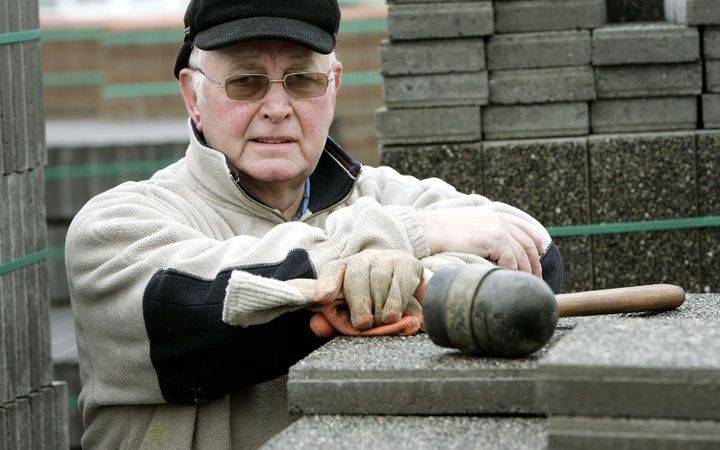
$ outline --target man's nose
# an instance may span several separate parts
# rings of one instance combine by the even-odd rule
[[[286,91],[282,80],[272,80],[267,92],[262,101],[262,106],[261,111],[264,117],[268,118],[275,123],[286,118],[293,112],[290,103],[291,97]]]

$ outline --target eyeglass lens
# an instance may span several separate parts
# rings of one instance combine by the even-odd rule
[[[235,99],[257,99],[261,98],[265,95],[269,88],[271,81],[269,76],[260,74],[243,74],[228,77],[225,82],[226,90],[228,97]],[[308,72],[302,73],[289,74],[284,77],[283,82],[286,91],[295,98],[309,98],[321,96],[326,92],[329,81],[327,74],[321,73]]]

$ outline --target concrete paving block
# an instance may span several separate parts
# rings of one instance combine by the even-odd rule
[[[665,320],[641,320],[608,318],[579,323],[572,331],[541,358],[537,372],[537,386],[538,402],[550,416],[608,416],[612,417],[716,420],[720,418],[720,360],[720,322],[689,319]]]
[[[426,108],[416,109],[394,109],[380,108],[376,113],[376,122],[377,136],[380,143],[385,144],[395,144],[462,142],[481,140],[481,125],[480,106],[459,106],[457,107]]]
[[[695,142],[694,132],[652,133],[590,136],[589,141],[589,152],[592,193],[590,223],[620,223],[637,221],[697,217]],[[677,230],[593,236],[594,259],[596,288],[602,288],[662,282],[680,284],[694,292],[699,284],[697,230]]]
[[[379,52],[381,72],[386,75],[404,75],[465,72],[478,72],[486,69],[485,56],[485,44],[483,39],[472,38],[468,39],[442,39],[427,41],[392,42],[385,40],[381,42]]]
[[[56,420],[54,391],[51,386],[46,386],[41,389],[43,414],[43,442],[46,444],[44,448],[51,449],[57,448],[55,432],[55,418]]]
[[[31,392],[28,396],[31,410],[31,448],[38,449],[46,449],[51,447],[45,443],[45,417],[44,398],[41,390]]]
[[[668,449],[673,448],[687,450],[710,450],[720,448],[720,422],[708,421],[653,419],[630,419],[611,417],[580,417],[560,416],[549,418],[547,424],[548,450],[572,450],[580,448],[587,450],[623,449],[644,450]]]
[[[30,390],[30,362],[28,318],[27,277],[28,268],[26,267],[14,271],[10,274],[15,280],[14,286],[15,318],[15,327],[17,343],[17,360],[15,384],[19,395],[26,395]],[[10,212],[13,228],[13,260],[19,259],[27,255],[25,224],[22,205],[26,202],[26,193],[23,188],[23,181],[24,173],[14,173],[9,176],[9,190],[11,199]]]
[[[593,30],[592,45],[593,65],[649,64],[664,63],[694,62],[700,60],[700,41],[698,29],[677,24],[661,23],[634,23],[632,24],[615,24]]]
[[[595,80],[592,66],[578,66],[576,67],[506,70],[492,71],[489,77],[489,92],[490,103],[496,105],[529,104],[571,102],[589,101],[595,99]]]
[[[608,20],[609,23],[642,22],[655,22],[664,20],[664,0],[606,0]]]
[[[592,61],[590,30],[570,30],[568,31],[557,31],[526,33],[496,34],[488,38],[487,51],[487,65],[490,70],[517,69],[589,65]]]
[[[617,99],[602,99],[591,103],[590,110],[591,128],[594,133],[626,133],[650,131],[694,130],[697,126],[697,97],[668,97]]]
[[[3,275],[3,305],[6,319],[4,332],[8,383],[8,398],[13,399],[22,393],[18,391],[17,380],[19,373],[19,366],[18,355],[19,349],[17,323],[17,303],[15,294],[17,279],[16,272],[12,271]],[[12,174],[3,176],[0,180],[3,184],[4,191],[6,195],[7,214],[0,214],[0,220],[3,221],[7,239],[3,241],[2,255],[2,262],[9,263],[16,259],[14,246],[17,228],[13,219],[16,208],[16,201],[12,194],[10,178],[16,176]]]
[[[523,0],[519,1],[495,1],[495,33],[514,33],[540,31],[577,29],[590,29],[603,26],[606,22],[606,9],[605,0]]]
[[[528,105],[490,106],[482,109],[483,129],[484,138],[488,140],[537,138],[558,136],[560,137],[586,135],[589,131],[590,121],[587,103],[553,103],[555,104]]]
[[[47,325],[43,320],[43,313],[47,313],[43,308],[43,303],[47,303],[47,296],[41,294],[38,276],[38,270],[41,265],[45,265],[46,261],[40,261],[24,269],[27,304],[28,326],[28,341],[29,345],[27,351],[30,363],[30,388],[35,391],[39,390],[44,383],[44,372],[46,364],[43,349],[45,344],[44,340],[46,336],[42,326]],[[24,224],[25,222],[24,232],[26,236],[26,254],[33,254],[43,249],[38,247],[37,236],[42,226],[43,230],[46,224],[37,222],[37,208],[44,208],[44,202],[37,199],[35,185],[43,181],[36,176],[37,170],[28,170],[23,175],[25,196],[26,200],[23,202]]]
[[[544,418],[436,416],[414,417],[392,416],[307,416],[301,418],[261,447],[263,450],[282,449],[308,449],[327,448],[352,450],[361,446],[365,448],[396,450],[396,449],[419,450],[481,448],[515,450],[540,450],[545,448],[547,436]]]
[[[30,401],[28,397],[24,396],[16,398],[15,402],[17,406],[17,412],[16,416],[17,422],[17,426],[16,431],[17,435],[18,449],[26,449],[35,448],[31,446],[33,429],[32,428],[32,416],[31,412]]]
[[[708,129],[715,129],[720,128],[720,94],[702,94],[702,110],[703,128]]]
[[[665,0],[665,17],[667,21],[693,25],[707,25],[720,24],[720,4],[715,0]]]
[[[16,148],[15,145],[15,107],[14,102],[15,90],[14,77],[10,76],[0,77],[0,91],[4,93],[0,97],[0,109],[2,120],[1,125],[3,129],[2,134],[2,157],[4,161],[3,168],[3,174],[8,174],[14,171],[16,166],[15,157]],[[10,74],[14,73],[13,65],[11,59],[11,48],[13,44],[7,45],[0,45],[0,73]]]
[[[697,131],[697,176],[699,216],[720,216],[720,199],[717,194],[720,190],[720,179],[717,175],[720,170],[720,131]],[[720,292],[720,273],[717,269],[720,265],[720,227],[700,229],[701,244],[702,292]]]
[[[17,405],[14,401],[3,404],[2,407],[5,413],[6,444],[6,449],[11,450],[18,449],[18,428],[18,412]]]
[[[595,73],[597,97],[601,99],[608,98],[630,98],[701,95],[703,85],[702,65],[698,63],[688,64],[661,64],[617,66],[595,66]]]
[[[385,77],[383,85],[384,98],[386,106],[391,108],[452,106],[463,105],[486,105],[488,101],[488,75],[486,71],[467,73]]]
[[[45,125],[43,105],[43,91],[35,86],[42,86],[42,67],[40,53],[40,41],[31,41],[26,44],[26,50],[28,54],[26,61],[27,66],[26,79],[28,88],[27,93],[27,108],[29,120],[29,127],[28,131],[29,143],[28,168],[38,167],[44,165],[45,139]]]
[[[69,431],[68,426],[68,394],[66,382],[61,382],[53,381],[52,385],[55,395],[55,440],[57,449],[66,449],[70,447]]]
[[[705,63],[706,89],[707,92],[716,93],[720,93],[720,60],[706,60]]]
[[[561,255],[563,264],[565,277],[563,285],[563,292],[568,292],[587,291],[593,289],[593,266],[591,238],[587,236],[568,236],[566,237],[553,237],[553,240],[557,245]]]
[[[388,12],[388,29],[390,40],[408,40],[488,36],[494,33],[493,3],[489,1],[469,1],[464,2],[451,2],[404,4],[390,4]]]
[[[704,58],[709,60],[716,59],[720,59],[720,26],[710,26],[702,28],[703,50],[703,54]]]
[[[14,122],[15,127],[14,132],[15,162],[14,171],[24,171],[28,165],[28,121],[27,100],[26,96],[28,87],[26,80],[26,63],[25,52],[26,42],[21,42],[16,44],[11,44],[10,49],[10,57],[12,62],[13,90],[13,100],[14,108],[13,113],[15,117]]]
[[[437,177],[449,183],[461,192],[468,193],[483,193],[481,149],[481,142],[472,143],[436,144],[425,144],[398,146],[383,145],[380,149],[380,159],[382,164],[395,168],[401,173],[413,176],[420,179],[431,177]]]
[[[12,450],[9,444],[7,437],[7,413],[5,409],[0,402],[0,437],[3,437],[0,440],[0,450]]]
[[[420,414],[428,415],[455,414],[536,414],[540,412],[534,402],[534,370],[537,359],[562,336],[558,331],[550,344],[535,354],[521,359],[478,358],[465,355],[456,350],[436,346],[425,334],[412,337],[384,337],[368,339],[337,338],[290,368],[288,384],[288,406],[291,411],[306,414]]]
[[[0,303],[0,337],[5,345],[0,346],[0,405],[14,398],[9,395],[10,371],[8,364],[8,352],[12,349],[8,344],[7,328],[10,326],[10,320],[9,283],[7,274],[0,276],[0,298],[4,299]],[[10,238],[9,221],[6,214],[0,214],[0,264],[4,264],[10,261],[10,247],[11,243]],[[9,205],[8,190],[6,176],[0,174],[0,204],[5,205]]]

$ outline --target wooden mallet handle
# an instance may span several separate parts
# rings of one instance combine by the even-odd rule
[[[648,285],[562,294],[556,295],[559,315],[564,317],[637,312],[667,310],[680,306],[685,301],[685,291],[678,286],[667,284]]]

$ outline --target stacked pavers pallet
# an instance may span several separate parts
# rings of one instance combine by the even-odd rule
[[[681,0],[666,3],[664,23],[662,0],[506,0],[461,2],[389,0],[389,38],[380,48],[381,70],[384,76],[385,105],[376,116],[382,163],[419,177],[436,176],[445,179],[462,191],[479,193],[521,207],[550,228],[559,228],[556,239],[566,264],[566,290],[582,290],[659,282],[678,283],[690,291],[714,292],[720,289],[713,265],[720,250],[717,228],[665,229],[651,226],[653,221],[687,220],[720,214],[710,192],[717,191],[717,181],[710,174],[719,163],[714,146],[718,131],[697,131],[720,126],[720,28],[711,27],[720,13],[720,2]],[[646,222],[633,231],[609,234],[592,226],[573,232],[575,225]],[[484,19],[492,8],[492,25]],[[622,23],[607,23],[608,16]]]
[[[24,0],[12,0],[0,6],[0,138],[0,291],[0,449],[51,448],[67,448],[67,392],[65,384],[52,382],[50,351],[49,305],[47,290],[47,237],[45,223],[43,169],[45,158],[39,42],[38,3]]]
[[[640,313],[617,316],[561,319],[551,342],[534,355],[516,360],[471,357],[454,350],[434,346],[427,337],[337,338],[291,368],[288,385],[289,409],[306,415],[265,445],[269,449],[333,447],[344,449],[361,445],[385,449],[445,448],[552,449],[662,448],[703,449],[716,448],[720,442],[720,424],[716,407],[720,382],[719,337],[720,297],[716,294],[690,294],[680,309],[659,313]]]

